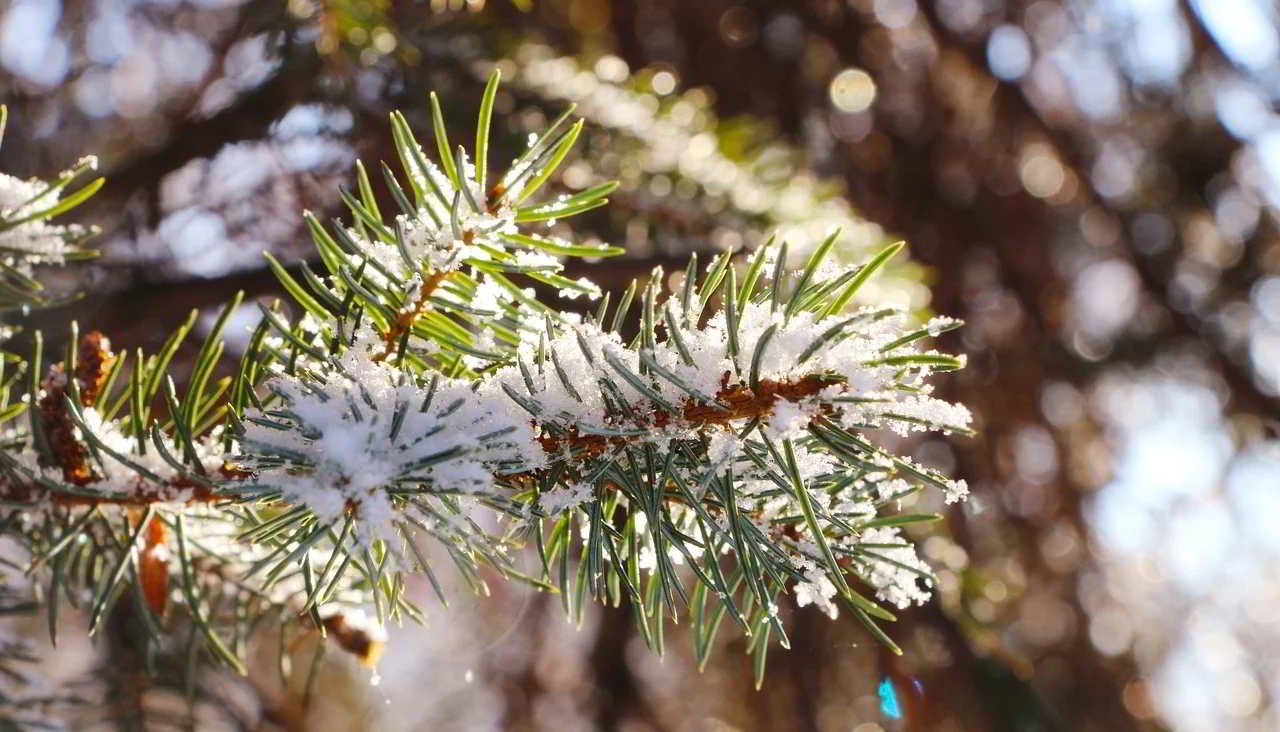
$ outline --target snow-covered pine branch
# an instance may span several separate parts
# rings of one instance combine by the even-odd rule
[[[661,271],[616,298],[563,273],[565,257],[603,258],[621,249],[552,236],[550,225],[606,204],[612,182],[561,196],[545,191],[583,129],[567,111],[528,143],[503,175],[489,175],[490,120],[499,81],[495,72],[486,88],[472,154],[449,142],[438,102],[432,97],[435,155],[428,155],[398,112],[390,119],[401,170],[379,167],[395,213],[383,213],[366,167],[357,166],[355,192],[341,194],[352,220],[327,225],[305,214],[323,268],[271,266],[299,312],[269,305],[237,364],[226,364],[221,334],[239,299],[226,306],[201,345],[182,389],[169,374],[171,361],[195,323],[195,314],[155,353],[113,353],[104,337],[74,334],[60,361],[37,350],[27,362],[33,378],[4,381],[3,498],[19,506],[19,538],[54,597],[83,599],[95,630],[131,584],[156,627],[179,615],[213,657],[238,668],[242,641],[263,616],[294,618],[310,627],[347,627],[333,617],[371,610],[380,622],[420,613],[405,593],[405,574],[422,570],[438,588],[431,543],[439,544],[467,581],[481,589],[489,566],[500,575],[557,591],[575,617],[587,596],[634,606],[646,639],[660,652],[667,617],[691,618],[700,663],[725,617],[748,634],[759,675],[772,637],[787,642],[779,604],[787,593],[834,616],[840,602],[888,644],[876,621],[928,597],[933,580],[902,528],[935,516],[895,512],[918,490],[937,489],[947,503],[964,498],[966,487],[892,452],[900,436],[912,431],[967,432],[969,412],[933,396],[929,376],[963,366],[963,359],[919,347],[958,323],[941,317],[917,327],[898,309],[855,306],[865,285],[901,248],[896,244],[860,266],[840,264],[836,235],[800,247],[811,254],[801,269],[789,270],[786,244],[717,256],[704,270],[693,260],[671,292]],[[596,301],[589,317],[550,304],[566,297]],[[539,565],[531,577],[520,558],[521,547],[536,547]],[[66,570],[93,557],[83,578]]]
[[[607,574],[625,575],[631,566],[661,584],[668,608],[654,610],[658,622],[677,596],[687,598],[674,564],[717,564],[693,572],[746,627],[776,621],[777,594],[789,587],[801,604],[816,603],[832,616],[841,597],[862,617],[891,617],[848,583],[855,576],[880,599],[900,608],[929,598],[930,573],[900,533],[899,522],[887,509],[925,484],[942,490],[948,503],[965,497],[965,486],[876,447],[869,430],[967,432],[968,410],[930,396],[929,374],[961,367],[963,359],[916,348],[921,340],[958,325],[945,317],[906,331],[903,313],[890,309],[844,309],[860,285],[900,247],[892,247],[863,269],[842,269],[825,265],[833,237],[819,247],[802,273],[764,267],[776,252],[763,248],[748,266],[748,281],[738,285],[727,255],[676,295],[666,298],[653,283],[642,295],[639,335],[625,344],[616,329],[601,326],[609,310],[586,322],[546,320],[536,344],[525,342],[511,364],[467,382],[432,376],[427,382],[376,358],[357,343],[338,360],[322,385],[313,372],[270,382],[284,398],[281,408],[250,416],[242,445],[258,476],[251,482],[311,509],[317,523],[334,526],[349,522],[356,543],[379,537],[396,556],[420,528],[503,567],[502,530],[479,542],[487,521],[467,512],[484,506],[515,525],[545,516],[555,528],[576,520],[602,544],[592,591],[607,600]],[[723,578],[720,554],[733,555],[744,588],[740,593]],[[627,322],[623,307],[612,312],[614,324]],[[725,305],[704,317],[705,306],[717,300]],[[567,538],[547,553],[568,550]],[[632,602],[647,605],[634,586]]]
[[[72,192],[67,191],[86,173],[97,169],[97,158],[90,156],[82,159],[51,182],[34,179],[25,180],[0,172],[0,314],[16,309],[47,304],[41,283],[33,277],[35,265],[58,264],[88,255],[76,246],[94,233],[92,228],[54,223],[52,219],[70,210],[89,198],[101,187],[104,179],[98,178]],[[7,108],[0,104],[0,142],[2,142],[7,119]]]
[[[918,330],[903,330],[903,314],[890,309],[842,309],[873,268],[823,271],[832,238],[816,250],[807,269],[794,278],[779,267],[768,281],[752,279],[771,252],[758,251],[740,288],[731,271],[714,267],[701,284],[664,301],[652,285],[644,294],[641,334],[627,345],[617,333],[592,322],[555,331],[532,355],[533,365],[508,366],[495,376],[506,392],[532,415],[554,463],[567,475],[546,494],[578,492],[584,479],[597,500],[609,491],[620,491],[630,512],[643,516],[650,533],[640,539],[643,567],[661,573],[660,562],[693,560],[709,545],[722,544],[729,553],[758,552],[759,566],[782,586],[792,579],[800,599],[817,601],[833,617],[835,592],[860,605],[844,576],[858,576],[880,598],[901,608],[929,597],[916,580],[929,574],[908,546],[879,547],[903,542],[885,508],[923,484],[942,489],[949,504],[968,494],[964,482],[950,480],[874,446],[875,430],[968,432],[968,410],[930,396],[929,373],[962,367],[963,359],[914,347],[923,336],[956,326],[950,319],[937,318]],[[706,319],[702,311],[714,293],[726,305]],[[774,600],[762,593],[754,599],[767,609]],[[654,552],[665,545],[667,557],[655,559]],[[899,247],[892,247],[876,263],[881,264]]]
[[[253,476],[231,488],[240,496],[259,490],[263,496],[277,493],[287,503],[307,507],[319,524],[341,526],[350,515],[352,545],[367,548],[377,541],[393,547],[399,543],[397,527],[429,526],[466,544],[476,532],[448,501],[486,500],[503,501],[507,499],[493,490],[501,476],[532,470],[545,462],[529,421],[513,419],[506,398],[477,382],[434,375],[423,378],[352,349],[323,369],[267,382],[279,399],[278,407],[247,415],[247,427],[239,440],[243,455],[238,464],[251,470]]]

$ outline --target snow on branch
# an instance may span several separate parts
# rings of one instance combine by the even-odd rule
[[[435,521],[433,510],[412,500],[417,495],[464,497],[490,491],[499,476],[537,468],[544,462],[529,422],[513,419],[504,397],[478,388],[479,383],[435,375],[425,381],[352,349],[322,373],[273,380],[267,385],[281,400],[269,410],[252,412],[246,417],[247,427],[239,441],[245,455],[240,464],[254,476],[233,488],[238,493],[277,490],[286,502],[307,507],[321,523],[339,523],[347,514],[354,518],[356,543],[366,546],[377,540],[395,544],[395,526],[400,512],[414,512],[420,520]]]
[[[178,387],[170,365],[196,322],[194,313],[155,353],[114,353],[103,335],[75,333],[61,359],[36,351],[0,384],[0,498],[14,507],[20,541],[54,589],[74,584],[86,598],[95,630],[131,582],[155,625],[181,611],[212,658],[242,669],[235,644],[269,613],[335,631],[367,609],[379,622],[421,615],[406,591],[405,574],[422,571],[440,592],[434,568],[444,555],[474,589],[485,590],[483,567],[559,594],[570,613],[580,618],[583,598],[632,603],[645,639],[660,652],[666,619],[692,617],[700,663],[724,617],[746,634],[760,674],[770,638],[788,642],[779,606],[784,595],[828,613],[851,612],[882,641],[893,644],[877,623],[930,596],[934,579],[911,542],[908,527],[941,517],[901,511],[923,490],[938,491],[937,505],[963,500],[967,487],[897,453],[912,432],[969,433],[970,412],[934,395],[933,375],[963,367],[965,359],[922,347],[960,323],[941,317],[919,324],[899,309],[865,306],[868,282],[902,247],[894,244],[858,266],[843,260],[838,234],[797,244],[808,260],[792,270],[785,243],[720,256],[673,279],[660,272],[616,297],[563,274],[566,257],[608,258],[622,250],[552,235],[549,225],[605,205],[616,184],[604,183],[575,192],[547,193],[584,127],[567,111],[527,143],[503,174],[490,173],[490,118],[499,88],[496,72],[487,84],[472,152],[450,143],[438,101],[430,97],[435,150],[429,155],[398,112],[390,118],[400,169],[379,168],[395,212],[384,212],[365,166],[357,165],[355,192],[341,194],[351,220],[326,224],[305,213],[321,265],[271,266],[300,313],[266,305],[242,356],[230,363],[221,335],[240,299],[219,314]],[[96,183],[62,197],[79,168],[46,187],[0,178],[0,249],[8,266],[0,280],[0,302],[34,302],[30,265],[67,257],[63,246],[83,234],[47,221],[92,192]],[[593,302],[586,316],[547,303],[547,293]],[[82,579],[64,569],[89,550],[95,558]],[[518,558],[529,545],[538,548],[533,572]]]
[[[76,246],[95,232],[93,228],[70,224],[56,224],[52,219],[74,208],[94,194],[102,185],[104,179],[98,178],[72,192],[70,188],[84,173],[97,170],[97,158],[89,156],[82,159],[51,182],[34,179],[25,180],[0,172],[0,311],[46,304],[42,284],[33,277],[35,265],[59,265],[72,258],[81,257],[85,255]],[[7,118],[7,108],[0,104],[0,142],[2,142]]]

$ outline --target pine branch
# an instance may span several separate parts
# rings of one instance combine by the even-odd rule
[[[850,308],[902,246],[890,245],[859,268],[832,263],[838,231],[810,248],[803,268],[790,269],[787,244],[763,246],[744,261],[725,252],[702,270],[691,260],[678,290],[668,293],[661,270],[613,302],[589,281],[565,277],[565,257],[609,257],[622,251],[548,236],[546,225],[604,206],[616,184],[598,183],[576,193],[546,194],[584,127],[564,112],[500,175],[488,170],[492,113],[499,90],[496,71],[484,90],[472,163],[465,148],[450,146],[438,101],[431,97],[437,157],[433,163],[398,112],[390,120],[401,171],[379,167],[397,214],[384,216],[365,167],[358,164],[355,193],[341,193],[352,220],[327,226],[306,213],[321,271],[267,262],[302,313],[292,320],[270,305],[229,377],[215,378],[225,350],[222,333],[241,298],[225,306],[203,341],[180,391],[170,365],[196,321],[195,313],[154,353],[115,354],[98,332],[72,338],[62,360],[45,369],[41,346],[3,386],[0,497],[17,507],[15,536],[47,584],[52,628],[59,597],[87,598],[92,633],[130,593],[143,624],[158,638],[180,617],[196,652],[243,673],[242,644],[263,617],[281,618],[310,632],[323,628],[341,649],[376,662],[378,642],[352,625],[349,612],[370,606],[379,623],[421,616],[406,594],[405,573],[422,572],[440,590],[423,539],[441,546],[466,583],[484,590],[483,569],[560,594],[568,611],[579,618],[586,597],[632,605],[645,641],[661,653],[666,619],[684,614],[692,619],[698,660],[704,664],[724,618],[746,633],[758,684],[773,641],[789,642],[776,605],[785,593],[835,616],[840,601],[879,639],[896,648],[877,622],[895,617],[881,603],[903,607],[927,600],[931,576],[900,529],[937,516],[886,511],[927,486],[959,501],[966,487],[876,445],[878,430],[967,432],[968,411],[930,396],[929,376],[962,367],[964,359],[918,347],[959,323],[942,317],[915,328],[895,308]],[[586,319],[541,302],[533,283],[565,297],[599,302]],[[531,543],[538,548],[542,571],[530,577],[517,568],[514,551]]]

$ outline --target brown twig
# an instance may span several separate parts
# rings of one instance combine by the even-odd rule
[[[138,491],[127,494],[111,494],[93,495],[85,493],[60,493],[36,483],[20,483],[8,482],[0,483],[0,501],[8,503],[34,504],[39,500],[46,500],[52,505],[66,507],[118,506],[129,507],[140,507],[157,503],[174,502],[178,492],[189,491],[184,504],[212,503],[227,497],[219,494],[209,485],[180,477],[159,485],[147,484],[144,488],[140,479]],[[233,480],[249,477],[250,473],[228,464],[219,469],[219,473],[223,478]]]
[[[450,270],[440,270],[430,274],[424,281],[420,288],[412,309],[402,311],[383,335],[384,350],[373,357],[373,361],[384,361],[397,351],[400,339],[410,330],[417,319],[427,310],[429,298],[450,274]]]
[[[832,377],[821,375],[809,375],[794,381],[761,380],[754,390],[744,384],[724,385],[715,397],[724,408],[690,399],[685,400],[679,419],[686,424],[705,427],[724,426],[735,420],[756,418],[770,415],[779,398],[794,402],[817,393],[835,382]],[[556,454],[567,447],[580,457],[585,458],[603,453],[611,447],[628,443],[628,437],[582,434],[573,428],[561,434],[544,434],[537,439],[548,454]],[[651,426],[660,429],[670,425],[676,417],[665,411],[658,410],[654,414]],[[727,372],[721,382],[728,382]]]

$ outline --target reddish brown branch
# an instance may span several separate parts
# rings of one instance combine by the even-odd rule
[[[653,410],[651,421],[644,426],[662,430],[677,420],[694,427],[724,427],[733,421],[770,415],[779,398],[794,402],[816,394],[836,381],[833,376],[811,375],[791,381],[763,379],[753,389],[743,383],[729,384],[730,374],[725,372],[715,405],[687,398],[678,417],[662,410]],[[222,497],[206,484],[181,476],[159,485],[140,480],[136,490],[126,495],[92,495],[54,492],[36,483],[0,483],[0,500],[32,504],[42,500],[58,506],[118,506],[137,507],[173,501],[179,491],[189,491],[185,503],[211,503]],[[88,447],[77,438],[66,400],[66,381],[64,364],[52,365],[40,401],[41,419],[53,458],[67,482],[77,486],[88,486],[101,480],[90,465]],[[75,373],[82,403],[90,407],[98,398],[104,381],[114,359],[107,338],[93,331],[82,338]],[[568,449],[581,459],[592,457],[628,441],[626,437],[582,434],[574,428],[565,434],[543,434],[538,441],[549,455]],[[443,270],[430,275],[423,283],[413,308],[404,312],[383,337],[388,349],[380,357],[386,358],[416,318],[426,311],[426,301],[449,273]],[[250,472],[226,463],[218,471],[223,479],[243,479],[251,476]]]
[[[821,375],[809,375],[794,381],[761,380],[754,391],[745,384],[725,385],[717,394],[717,399],[725,408],[700,402],[690,398],[685,401],[679,419],[689,425],[704,427],[722,427],[736,420],[763,417],[771,414],[778,399],[785,399],[794,402],[817,393],[836,382],[832,377]],[[610,447],[628,443],[627,437],[581,434],[574,428],[566,433],[555,435],[545,434],[537,438],[547,453],[554,454],[567,447],[581,457],[590,457],[607,451]],[[666,411],[655,411],[651,426],[659,429],[670,425],[675,417]],[[722,382],[727,382],[729,375],[725,374]]]
[[[419,317],[427,310],[429,298],[450,274],[449,270],[442,270],[430,274],[424,281],[420,288],[413,307],[407,310],[402,311],[383,336],[384,350],[372,358],[376,361],[383,361],[396,352],[400,339],[408,332]]]
[[[185,478],[176,478],[161,485],[149,484],[130,494],[110,494],[96,495],[56,492],[34,483],[0,483],[0,502],[33,504],[43,499],[53,505],[67,507],[115,506],[136,507],[175,501],[179,491],[190,491],[184,504],[211,503],[223,498],[207,485]],[[225,465],[219,472],[224,479],[239,479],[249,476],[247,472]]]

